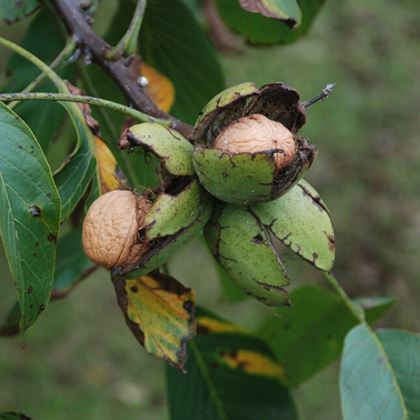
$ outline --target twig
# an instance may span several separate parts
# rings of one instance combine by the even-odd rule
[[[95,97],[80,95],[74,95],[62,93],[36,92],[30,92],[26,93],[10,93],[0,94],[0,101],[6,102],[13,101],[36,100],[44,100],[70,102],[85,103],[87,104],[104,107],[131,117],[138,121],[145,122],[154,122],[167,127],[170,123],[168,120],[155,118],[132,108],[118,103]]]
[[[127,99],[135,108],[153,117],[169,121],[171,127],[178,131],[186,137],[190,137],[192,132],[192,127],[168,114],[158,108],[133,78],[126,58],[121,57],[113,61],[106,59],[107,52],[112,48],[106,42],[95,33],[86,21],[79,8],[79,4],[73,0],[53,0],[56,9],[63,19],[69,32],[76,40],[79,46],[84,50],[85,54],[89,54],[95,62],[103,68],[113,79],[116,82]]]
[[[324,88],[320,94],[313,98],[309,100],[303,102],[303,107],[307,108],[316,103],[324,99],[329,96],[332,92],[335,86],[335,83],[328,83]]]
[[[132,19],[126,32],[117,45],[107,52],[106,57],[111,60],[118,58],[123,55],[128,56],[135,53],[137,48],[137,41],[139,34],[143,17],[147,2],[146,0],[138,0]]]

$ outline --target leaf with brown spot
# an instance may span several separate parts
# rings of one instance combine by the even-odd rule
[[[301,11],[296,0],[238,0],[242,8],[247,11],[260,14],[266,17],[280,20],[287,24],[291,28],[299,26],[301,19]]]
[[[74,289],[77,285],[93,273],[98,267],[93,264],[86,256],[83,251],[81,237],[81,231],[76,229],[69,230],[60,236],[57,245],[57,251],[54,280],[54,286],[51,295],[51,302],[67,297]],[[5,320],[0,323],[0,337],[5,336],[13,336],[19,334],[19,323],[21,316],[18,301],[9,310]],[[30,296],[34,293],[34,287],[31,283],[26,290],[27,295]]]
[[[133,279],[113,278],[119,304],[124,314],[128,325],[136,338],[145,349],[150,353],[169,362],[173,366],[183,369],[186,359],[186,344],[195,335],[196,327],[194,314],[195,310],[194,303],[195,299],[192,291],[173,278],[156,271],[150,274]]]
[[[21,316],[19,329],[24,330],[34,323],[39,315],[38,307],[48,304],[53,285],[56,250],[55,239],[59,230],[61,204],[57,189],[52,176],[51,169],[39,144],[31,130],[20,117],[0,101],[0,234],[8,264],[15,283]]]
[[[306,33],[309,29],[316,16],[325,2],[324,0],[277,0],[213,0],[218,8],[219,14],[227,26],[232,30],[240,34],[249,42],[256,45],[267,45],[291,43],[295,41]],[[277,15],[279,18],[272,18]]]

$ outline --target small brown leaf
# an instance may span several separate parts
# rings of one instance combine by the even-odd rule
[[[94,135],[99,133],[99,125],[97,121],[93,118],[89,104],[83,103],[78,103],[78,105],[82,111],[86,123]],[[73,95],[85,95],[85,92],[79,88],[73,85],[67,81],[66,84],[68,88],[70,93]]]

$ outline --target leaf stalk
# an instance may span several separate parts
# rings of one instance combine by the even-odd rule
[[[171,121],[153,117],[127,106],[114,102],[96,97],[80,95],[73,95],[66,93],[34,92],[22,92],[20,93],[8,93],[0,94],[0,101],[6,102],[13,101],[38,100],[44,100],[64,102],[71,102],[84,103],[89,105],[98,106],[110,109],[116,112],[122,113],[140,122],[153,122],[165,126],[169,126]]]

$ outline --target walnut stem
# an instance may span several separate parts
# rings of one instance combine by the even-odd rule
[[[335,86],[335,83],[328,83],[324,88],[320,94],[313,98],[303,102],[302,105],[303,105],[305,109],[316,103],[328,97],[332,92]]]

